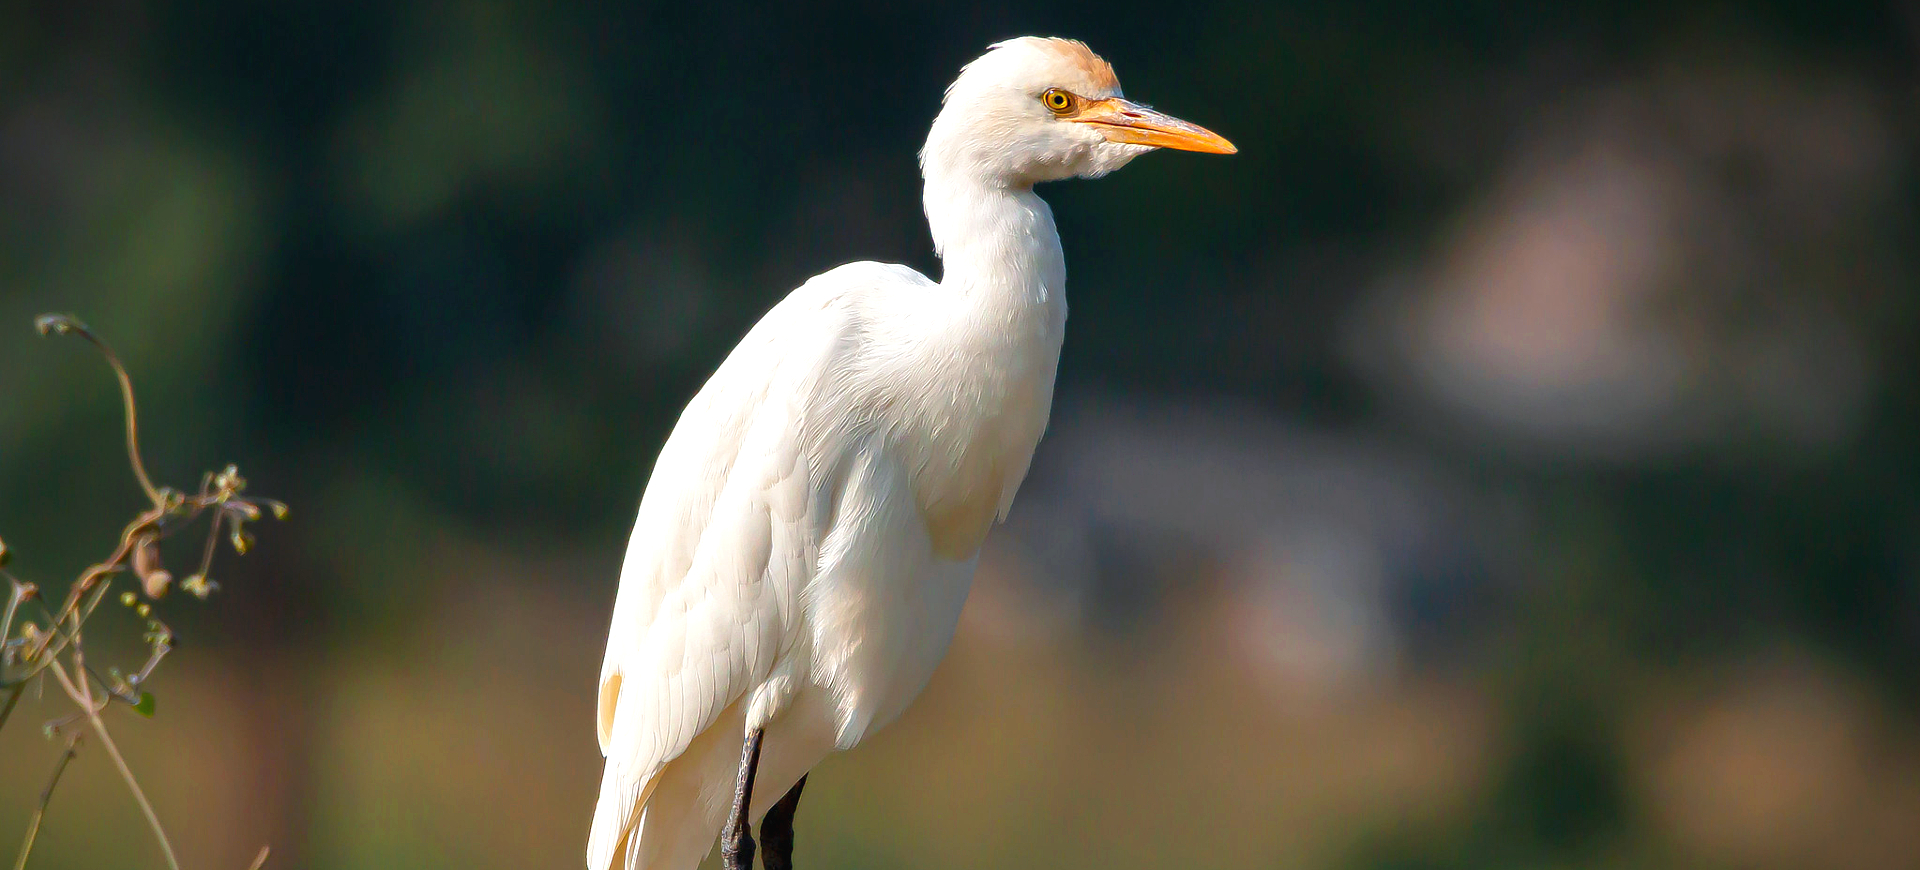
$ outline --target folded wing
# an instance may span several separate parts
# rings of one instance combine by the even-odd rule
[[[829,482],[817,479],[818,469],[838,466],[837,457],[822,457],[818,426],[808,425],[819,391],[833,388],[832,372],[857,332],[857,297],[901,282],[903,272],[925,286],[926,279],[900,267],[860,264],[831,271],[803,285],[759,322],[687,407],[655,463],[625,559],[600,684],[597,734],[607,763],[588,847],[588,868],[645,867],[664,844],[642,842],[649,795],[671,763],[732,706],[767,679],[785,653],[802,639],[799,595],[819,563],[820,546],[831,524]]]

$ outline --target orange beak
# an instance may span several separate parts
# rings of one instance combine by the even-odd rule
[[[1090,101],[1080,113],[1066,120],[1094,125],[1108,141],[1144,145],[1196,152],[1222,154],[1237,154],[1237,148],[1225,138],[1209,130],[1121,98],[1114,97]]]

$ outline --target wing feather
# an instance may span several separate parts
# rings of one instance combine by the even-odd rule
[[[781,653],[800,640],[797,596],[815,569],[827,523],[813,469],[835,464],[817,462],[807,420],[817,391],[830,388],[834,360],[849,344],[844,337],[858,326],[855,303],[860,293],[907,283],[928,287],[932,282],[906,268],[858,263],[820,275],[788,296],[755,326],[688,405],[656,461],[625,556],[601,678],[597,723],[599,742],[607,763],[587,854],[590,868],[608,868],[635,824],[655,778],[730,706],[768,677]]]

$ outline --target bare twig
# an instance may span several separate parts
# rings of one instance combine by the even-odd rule
[[[269,846],[263,845],[253,862],[249,866],[248,870],[261,870],[269,856],[270,850]]]
[[[162,851],[169,870],[180,870],[175,854],[155,811],[107,731],[95,708],[84,678],[77,687],[59,663],[51,662],[52,672],[70,698],[85,708],[95,734],[113,761],[146,818]]]
[[[33,586],[23,583],[4,571],[0,571],[0,576],[4,576],[11,586],[8,601],[0,618],[0,687],[6,684],[6,667],[10,662],[7,646],[10,641],[15,617],[21,604],[36,594]],[[8,690],[6,700],[0,704],[0,729],[3,729],[24,692],[28,678],[23,676]]]
[[[26,682],[22,681],[12,688],[4,704],[0,704],[0,729],[4,729],[5,724],[10,717],[26,687]]]
[[[124,529],[119,544],[108,560],[89,567],[74,584],[60,609],[55,614],[51,624],[56,626],[80,616],[83,600],[87,602],[84,608],[85,615],[89,615],[108,589],[102,580],[119,570],[129,557],[140,534],[158,522],[167,513],[163,507],[157,506],[144,512]],[[59,653],[58,647],[49,655],[48,648],[55,638],[55,632],[49,632],[24,656],[27,660],[40,662],[35,671],[45,667],[46,662]],[[92,599],[86,598],[91,591]],[[85,621],[83,616],[76,621]]]
[[[0,571],[0,576],[5,576],[10,586],[8,600],[3,613],[0,613],[0,643],[11,636],[12,626],[20,605],[35,594],[35,588],[19,581],[4,571]]]
[[[169,628],[164,638],[157,639],[154,644],[148,660],[138,671],[126,678],[126,682],[129,687],[137,688],[149,678],[162,659],[173,649],[172,636]]]
[[[178,870],[178,860],[155,810],[105,726],[101,714],[115,699],[127,703],[144,716],[152,716],[151,696],[140,689],[174,645],[173,631],[154,611],[154,605],[174,584],[161,562],[159,542],[203,519],[210,522],[197,571],[177,587],[203,599],[216,587],[207,578],[220,535],[226,533],[236,553],[245,554],[253,541],[246,525],[269,512],[277,519],[286,519],[287,506],[276,501],[245,496],[246,481],[233,465],[204,475],[197,494],[153,485],[140,454],[137,412],[129,374],[111,348],[76,318],[50,314],[35,321],[42,334],[76,334],[95,346],[115,373],[124,405],[127,455],[133,475],[151,504],[122,529],[117,545],[106,559],[83,570],[56,607],[38,596],[36,587],[0,570],[12,588],[0,612],[0,727],[4,727],[30,683],[48,671],[74,705],[77,712],[47,722],[48,736],[66,739],[67,747],[32,819],[15,869],[23,868],[36,838],[53,788],[72,759],[83,732],[68,727],[83,718],[115,766],[146,819],[170,869]],[[145,621],[149,658],[130,676],[123,677],[118,668],[108,668],[104,675],[89,667],[81,631],[110,592],[115,574],[134,573],[146,601],[130,590],[119,599]],[[32,600],[42,612],[23,619],[23,606]],[[259,870],[269,855],[263,847],[251,867]],[[0,564],[9,552],[0,542]]]
[[[36,319],[36,327],[43,334],[74,334],[93,344],[102,354],[115,373],[123,400],[128,457],[132,471],[145,494],[158,508],[164,501],[162,494],[152,483],[144,467],[139,450],[136,407],[130,376],[112,349],[83,323],[70,315],[43,315]]]
[[[51,736],[57,736],[65,732],[72,723],[85,719],[89,711],[85,709],[79,709],[62,716],[49,720],[42,726],[43,732]],[[105,706],[104,702],[98,705],[101,709]]]
[[[52,794],[68,765],[77,754],[77,746],[81,739],[81,735],[77,734],[68,739],[66,749],[54,767],[51,777],[40,795],[39,802],[32,816],[15,865],[15,870],[24,870],[30,855]]]
[[[217,516],[215,521],[211,523],[203,550],[201,562],[194,576],[206,577],[210,571],[213,557],[217,547],[221,524]]]

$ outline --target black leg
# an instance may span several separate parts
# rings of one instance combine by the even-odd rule
[[[721,848],[724,867],[728,870],[751,870],[755,849],[748,822],[749,809],[753,784],[760,755],[763,730],[749,732],[745,741],[732,809],[728,822],[721,835]]]
[[[807,779],[804,775],[767,813],[761,825],[761,841],[766,850],[762,859],[765,870],[792,870],[793,820],[799,799]]]

